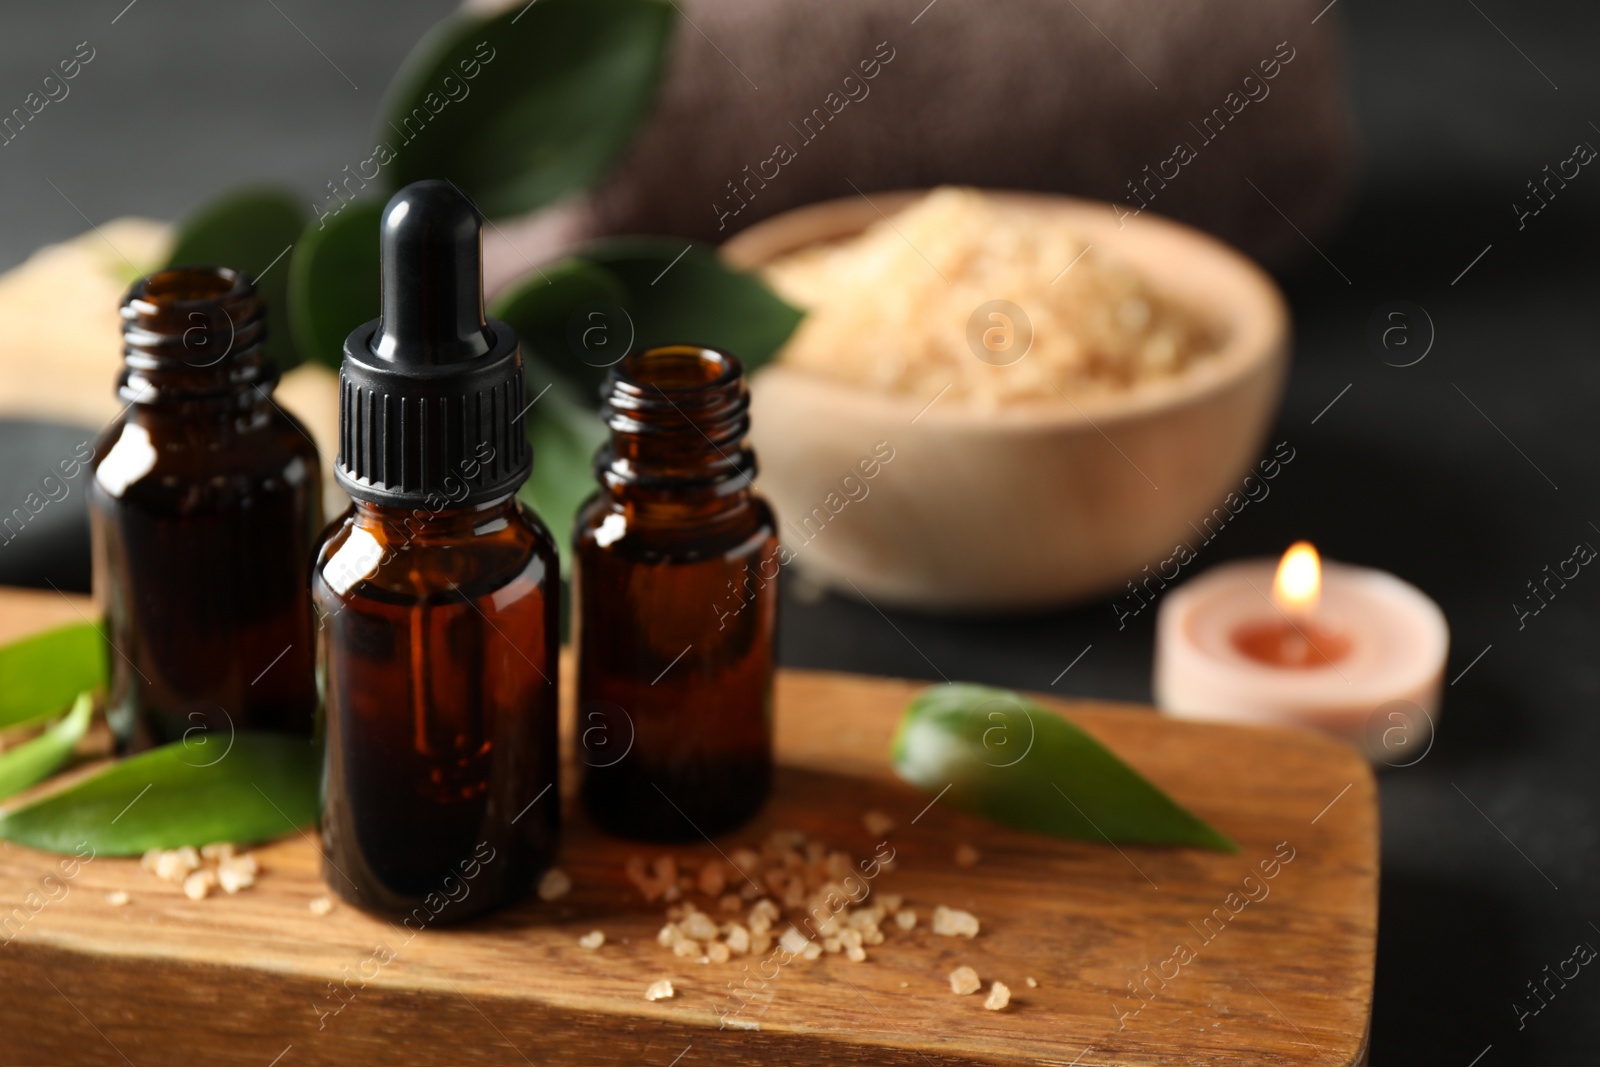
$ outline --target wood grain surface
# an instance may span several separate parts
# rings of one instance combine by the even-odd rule
[[[260,848],[263,873],[254,889],[194,902],[127,859],[93,858],[64,875],[60,858],[4,844],[0,858],[0,1062],[8,1064],[650,1064],[803,1064],[1312,1065],[1338,1067],[1363,1062],[1373,980],[1378,870],[1376,789],[1368,766],[1351,750],[1309,733],[1174,722],[1129,706],[1052,702],[1244,847],[1239,855],[1062,841],[1006,830],[935,803],[893,778],[885,753],[901,708],[920,683],[789,670],[777,685],[779,772],[774,800],[754,824],[714,842],[725,853],[778,828],[795,828],[866,858],[881,838],[867,833],[860,816],[874,807],[894,817],[895,868],[872,882],[874,893],[902,893],[921,921],[909,934],[894,928],[860,965],[837,955],[782,965],[740,1016],[760,1029],[718,1028],[749,957],[718,966],[675,957],[655,943],[664,908],[644,903],[622,874],[628,855],[661,853],[601,837],[570,806],[562,862],[576,888],[552,904],[535,900],[466,926],[412,931],[341,905],[320,918],[307,905],[324,892],[313,833]],[[83,600],[0,592],[0,639],[90,613]],[[945,975],[963,963],[1014,991],[1007,1011],[985,1011],[981,996],[954,996]],[[973,940],[933,936],[927,920],[938,903],[973,911],[983,928]],[[647,1003],[644,988],[661,977],[674,981],[676,997]],[[671,850],[692,863],[717,856],[711,843]],[[951,858],[964,841],[982,852],[970,870]],[[577,938],[596,928],[608,937],[598,952],[580,949]],[[115,889],[132,897],[120,908],[105,899]]]

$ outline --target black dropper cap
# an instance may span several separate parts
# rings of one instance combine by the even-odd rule
[[[483,309],[480,219],[473,204],[449,181],[425,180],[406,186],[388,202],[381,221],[382,299],[380,318],[355,329],[346,339],[340,374],[340,445],[334,471],[338,482],[352,498],[386,506],[435,510],[484,502],[515,492],[530,474],[532,457],[524,429],[524,384],[517,336],[505,322],[486,320]]]

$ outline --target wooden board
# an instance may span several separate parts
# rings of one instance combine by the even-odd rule
[[[310,835],[259,849],[264,873],[255,889],[193,903],[131,861],[97,857],[60,882],[43,908],[14,912],[56,867],[57,858],[13,846],[0,846],[0,917],[24,915],[0,951],[0,1063],[210,1064],[491,1063],[522,1064],[814,1064],[1348,1065],[1362,1062],[1371,1001],[1377,906],[1378,824],[1374,778],[1353,751],[1311,734],[1169,721],[1139,709],[1087,703],[1061,704],[1071,717],[1244,846],[1240,856],[1061,841],[1005,830],[939,805],[894,779],[885,757],[894,722],[917,683],[792,670],[781,675],[777,701],[780,771],[775,799],[756,823],[717,842],[727,852],[777,827],[795,828],[866,857],[877,840],[862,827],[861,812],[874,807],[895,817],[896,868],[874,882],[874,892],[903,894],[922,919],[910,934],[893,929],[860,965],[836,955],[784,965],[743,1015],[760,1030],[718,1029],[746,959],[718,965],[677,958],[655,944],[663,906],[645,904],[622,874],[627,856],[661,852],[606,839],[572,814],[561,862],[576,888],[557,903],[531,902],[466,927],[411,932],[342,906],[319,918],[306,905],[324,892]],[[77,616],[88,605],[56,596],[0,594],[0,638]],[[963,963],[1013,989],[1012,1007],[998,1014],[951,992],[945,975]],[[933,936],[927,920],[936,903],[972,910],[983,924],[976,940]],[[672,1000],[645,1002],[645,986],[670,976],[678,992]],[[981,849],[981,863],[965,870],[951,859],[961,841]],[[608,935],[599,952],[582,950],[576,939],[593,928]],[[673,851],[696,862],[716,855],[704,845]],[[132,903],[113,908],[105,896],[125,889]]]

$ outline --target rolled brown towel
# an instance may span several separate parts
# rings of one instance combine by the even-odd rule
[[[549,255],[575,239],[621,233],[669,234],[716,242],[767,216],[816,200],[943,183],[1065,192],[1165,214],[1207,229],[1260,258],[1277,263],[1306,248],[1295,227],[1313,236],[1332,220],[1351,171],[1352,141],[1337,11],[1318,17],[1323,2],[1264,4],[1250,0],[767,0],[672,0],[681,13],[659,101],[620,164],[592,194],[513,232],[523,255]],[[527,270],[519,256],[500,249],[499,276]]]

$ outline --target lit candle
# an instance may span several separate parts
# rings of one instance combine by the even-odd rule
[[[1218,566],[1166,595],[1158,615],[1154,687],[1157,702],[1165,712],[1178,717],[1260,723],[1293,723],[1320,729],[1357,745],[1374,758],[1393,763],[1427,750],[1436,714],[1448,644],[1448,627],[1438,606],[1415,587],[1381,571],[1321,561],[1309,542],[1292,545],[1275,568],[1270,561],[1248,561]]]

